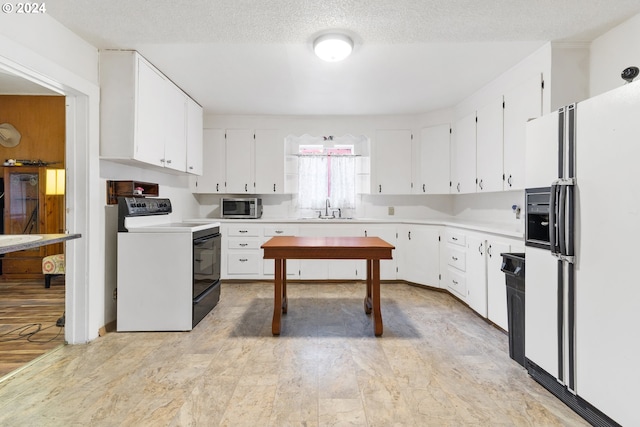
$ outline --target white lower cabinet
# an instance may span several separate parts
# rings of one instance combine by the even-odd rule
[[[261,244],[261,231],[258,226],[246,224],[235,223],[223,226],[223,246],[226,250],[226,262],[223,262],[222,269],[223,277],[234,278],[252,278],[257,279],[261,273],[262,257],[260,246]]]
[[[507,252],[524,252],[523,242],[512,238],[496,236],[492,234],[451,229],[445,232],[447,238],[443,245],[442,257],[446,257],[446,263],[441,263],[441,268],[444,272],[443,278],[446,288],[469,305],[469,307],[501,328],[507,331],[507,305],[505,276],[501,269],[502,259],[501,254]]]
[[[362,260],[300,260],[300,278],[306,280],[350,280],[366,278],[366,261]],[[306,225],[300,227],[300,236],[323,237],[335,237],[352,236],[356,237],[361,235],[361,231],[359,226],[355,224],[331,224],[330,226],[322,225]]]
[[[462,233],[456,230],[447,229],[444,234],[445,238],[441,245],[442,262],[440,263],[441,269],[441,286],[450,291],[453,295],[466,302],[467,293],[466,276],[466,236]]]
[[[487,283],[486,260],[486,242],[485,237],[481,235],[469,234],[466,239],[467,245],[466,268],[466,283],[467,295],[466,302],[472,309],[485,318],[487,317]]]
[[[265,223],[261,221],[246,221],[242,222],[223,222],[221,228],[223,236],[222,279],[271,280],[274,276],[274,260],[263,260],[263,250],[259,247],[273,236],[310,236],[321,237],[344,236],[377,236],[396,247],[391,260],[381,260],[380,280],[403,280],[418,284],[445,289],[462,301],[475,311],[501,328],[507,330],[507,306],[505,277],[501,270],[502,252],[524,252],[523,242],[518,239],[444,226],[420,224],[379,224],[335,223],[311,224],[289,223]],[[287,275],[288,279],[317,280],[366,280],[366,260],[287,260]]]
[[[397,240],[396,224],[387,225],[375,224],[368,224],[361,227],[362,228],[360,236],[369,237],[377,237],[397,247],[392,252],[392,260],[381,260],[380,265],[380,280],[396,280],[397,276],[397,261],[400,255]],[[363,272],[362,278],[366,278],[366,272]]]
[[[524,246],[522,242],[515,239],[490,237],[487,242],[487,316],[489,320],[504,330],[508,332],[508,318],[506,290],[506,281],[505,274],[501,271],[502,261],[501,253],[512,252],[516,252],[520,253],[524,252]]]
[[[398,267],[398,278],[414,283],[435,287],[440,287],[440,249],[440,227],[432,225],[405,224],[398,226],[398,238],[399,254],[397,263]]]
[[[299,232],[299,228],[295,225],[291,224],[265,224],[263,227],[263,237],[262,242],[266,242],[273,237],[278,236],[297,236]],[[287,260],[286,265],[286,277],[294,279],[299,277],[300,267],[300,260]],[[274,277],[275,273],[275,263],[273,259],[263,259],[263,275],[269,279]],[[261,258],[263,255],[263,251],[261,249]]]

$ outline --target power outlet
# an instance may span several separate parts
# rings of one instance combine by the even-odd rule
[[[391,206],[389,207],[388,208],[388,215],[392,216],[393,215],[395,214],[395,208]]]

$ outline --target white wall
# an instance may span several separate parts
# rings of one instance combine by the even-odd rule
[[[595,96],[620,86],[626,82],[620,77],[622,71],[629,66],[635,66],[640,67],[640,13],[594,40],[591,45],[590,67],[591,71],[590,86],[590,97]]]

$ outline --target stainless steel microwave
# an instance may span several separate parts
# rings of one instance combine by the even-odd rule
[[[221,217],[223,218],[254,219],[262,217],[262,198],[222,198],[221,200]]]

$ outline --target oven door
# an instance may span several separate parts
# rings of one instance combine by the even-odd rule
[[[193,298],[196,299],[210,287],[220,279],[221,245],[221,235],[217,233],[211,235],[195,238],[193,244]]]

